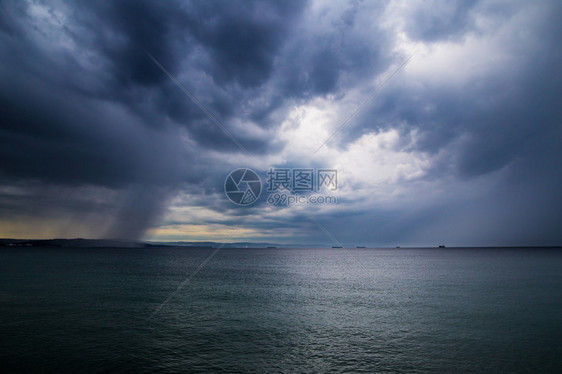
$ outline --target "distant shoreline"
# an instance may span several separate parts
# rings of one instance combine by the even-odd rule
[[[349,246],[334,246],[327,244],[310,245],[288,244],[239,242],[235,243],[205,242],[153,242],[99,239],[16,239],[4,238],[0,240],[0,248],[38,248],[42,247],[55,248],[129,248],[133,249],[152,248],[175,248],[198,249],[266,249],[270,250],[279,249],[346,249],[350,250],[391,249],[395,250],[426,249],[456,250],[461,249],[562,249],[562,245],[540,246],[444,246],[440,245],[430,246],[409,246],[387,247]]]

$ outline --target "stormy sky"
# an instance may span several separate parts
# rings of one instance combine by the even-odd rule
[[[562,21],[562,2],[557,0],[423,1],[31,1],[3,0],[0,7],[0,237],[23,238],[79,237],[203,241],[256,241],[379,246],[412,245],[562,245]],[[338,170],[337,204],[270,205],[264,192],[253,205],[238,206],[229,201],[224,191],[225,177],[236,168],[252,168],[265,180],[269,168],[321,168]]]

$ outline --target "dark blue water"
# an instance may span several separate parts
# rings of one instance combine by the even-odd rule
[[[213,250],[163,249],[4,249],[0,250],[0,368],[5,372],[84,372],[303,373],[562,373],[562,250],[516,249],[353,250],[337,249],[222,249],[194,276],[187,281]]]

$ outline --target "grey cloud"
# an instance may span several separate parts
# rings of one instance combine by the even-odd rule
[[[562,62],[561,50],[554,41],[561,32],[561,26],[552,15],[539,26],[529,21],[526,26],[533,30],[534,40],[541,40],[545,44],[538,46],[514,36],[506,40],[505,53],[512,55],[515,65],[494,68],[471,79],[462,85],[443,83],[442,79],[425,82],[409,82],[403,77],[398,77],[370,107],[358,116],[343,141],[351,141],[367,131],[399,126],[406,134],[413,129],[419,130],[419,139],[415,146],[417,150],[433,154],[451,148],[447,153],[455,170],[447,170],[463,178],[471,178],[499,170],[522,157],[527,158],[541,157],[547,151],[554,158],[558,158],[558,151],[544,146],[549,137],[557,136],[562,114],[558,101],[562,94],[562,76],[557,68]],[[553,14],[560,10],[558,6],[553,6]],[[458,67],[450,66],[446,75]],[[549,179],[553,176],[545,173],[542,178]],[[530,44],[521,45],[522,41]]]
[[[474,9],[479,2],[478,0],[465,0],[452,2],[444,0],[425,0],[422,2],[413,2],[412,10],[406,16],[406,30],[410,38],[414,40],[432,41],[441,40],[453,40],[465,37],[467,31],[475,27],[472,13]]]
[[[290,26],[303,8],[306,3],[298,1],[264,3],[256,2],[212,2],[200,5],[190,11],[188,27],[198,41],[205,47],[210,56],[210,66],[207,70],[219,85],[229,84],[234,82],[244,87],[251,87],[262,84],[267,80],[273,71],[275,56],[286,41]]]
[[[59,205],[61,214],[107,211],[113,225],[100,235],[115,237],[138,237],[160,217],[170,198],[180,191],[191,194],[198,203],[223,213],[225,204],[206,198],[221,193],[226,163],[217,162],[216,153],[229,157],[240,152],[235,144],[192,103],[145,54],[150,53],[227,126],[250,122],[267,130],[276,130],[290,107],[320,96],[344,97],[349,90],[377,77],[400,58],[394,49],[397,36],[382,24],[387,2],[376,4],[350,3],[337,19],[323,27],[309,28],[302,24],[311,8],[307,2],[169,2],[147,1],[36,3],[51,8],[54,25],[37,24],[29,14],[31,4],[14,1],[0,2],[0,111],[0,183],[29,193],[19,199],[10,194],[1,196],[0,219],[20,210],[22,216],[46,216]],[[474,22],[481,14],[492,15],[498,30],[519,15],[530,39],[507,35],[505,49],[517,62],[467,83],[464,87],[428,82],[407,82],[397,78],[340,135],[342,149],[363,133],[396,126],[405,134],[417,129],[419,141],[403,143],[404,149],[444,155],[427,174],[428,180],[450,176],[467,182],[503,171],[506,179],[485,200],[498,211],[495,216],[520,228],[526,220],[508,221],[511,199],[526,196],[518,209],[547,215],[544,220],[559,218],[550,206],[561,206],[553,186],[561,181],[559,144],[561,115],[558,103],[561,96],[560,5],[552,0],[539,3],[547,11],[541,21],[524,17],[527,4],[493,7],[485,2],[428,2],[413,6],[404,16],[407,36],[418,41],[463,43],[467,35],[485,36],[487,31]],[[406,220],[400,211],[349,211],[329,217],[345,238],[361,237],[360,228],[371,233],[363,239],[391,243],[401,237],[419,240],[427,216],[442,216],[448,206],[455,215],[470,211],[471,218],[490,211],[483,202],[476,202],[480,209],[470,210],[461,201],[419,212]],[[283,143],[243,130],[233,135],[256,156],[275,155]],[[319,233],[303,215],[290,220],[275,219],[255,224],[258,229],[284,228]],[[52,191],[58,188],[81,191],[90,186],[100,189],[88,196],[77,194],[67,202]],[[232,209],[225,214],[231,219],[258,217],[259,205],[251,209]],[[548,223],[543,230],[535,227],[522,238],[556,237]],[[359,21],[367,12],[373,32],[365,33]],[[101,200],[93,197],[105,188],[111,196]],[[431,229],[437,233],[440,221],[436,219]],[[498,238],[510,238],[506,227]],[[28,208],[36,203],[34,213]],[[369,231],[374,223],[379,229]]]

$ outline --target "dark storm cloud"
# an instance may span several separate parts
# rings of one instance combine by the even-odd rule
[[[250,87],[262,84],[269,78],[273,71],[275,56],[285,42],[290,31],[290,26],[303,9],[306,2],[297,1],[272,2],[268,3],[249,1],[232,2],[214,2],[196,3],[188,13],[188,21],[186,25],[199,43],[204,46],[209,56],[210,67],[206,69],[217,83],[221,85],[232,83],[236,83],[244,87]]]
[[[393,218],[387,217],[380,230],[371,231],[382,241],[391,244],[395,237],[412,238],[412,243],[422,243],[434,245],[443,239],[462,244],[542,244],[549,245],[561,243],[558,224],[562,219],[560,194],[554,191],[562,184],[562,149],[559,144],[562,137],[562,75],[559,68],[562,64],[562,50],[558,41],[562,36],[562,29],[559,19],[562,9],[559,2],[540,2],[538,18],[536,9],[519,10],[517,26],[509,25],[515,15],[509,7],[504,13],[497,8],[494,13],[495,31],[503,27],[513,28],[497,47],[510,57],[504,65],[490,66],[485,71],[475,74],[461,84],[447,81],[439,76],[453,76],[457,69],[462,72],[464,66],[448,66],[422,83],[400,78],[367,110],[361,114],[344,139],[343,144],[354,140],[369,131],[399,127],[405,137],[413,130],[417,131],[417,141],[404,143],[402,149],[421,151],[431,155],[442,155],[427,172],[425,178],[429,181],[452,175],[467,183],[500,173],[504,177],[476,198],[450,200],[409,215],[408,220],[399,220],[392,226]],[[470,30],[466,22],[423,32],[415,16],[410,31],[419,41],[450,40],[469,35],[481,37],[481,30]],[[478,8],[472,4],[455,9],[456,17],[478,17]],[[353,217],[341,227],[341,231],[362,225],[362,220]],[[482,53],[495,54],[495,50],[476,51],[472,59],[481,59]],[[435,28],[440,24],[430,23]]]
[[[367,40],[353,42],[353,8],[344,15],[334,31],[301,38],[294,26],[308,4],[302,1],[270,2],[196,2],[190,3],[134,1],[69,3],[27,2],[2,2],[0,16],[3,65],[1,70],[0,105],[4,115],[1,132],[0,177],[8,185],[28,180],[51,186],[100,186],[122,191],[112,216],[136,218],[127,222],[116,219],[120,228],[111,228],[107,235],[127,236],[140,234],[158,214],[171,194],[187,181],[197,184],[214,168],[206,164],[204,149],[239,153],[237,145],[179,90],[148,56],[149,53],[172,74],[178,77],[228,128],[230,119],[242,121],[259,119],[258,126],[267,127],[280,125],[267,117],[272,111],[283,106],[285,101],[311,94],[337,92],[340,75],[345,71],[366,66],[376,60],[375,48],[364,49]],[[247,150],[260,154],[277,149],[271,141],[250,132],[234,134]],[[289,90],[277,90],[276,85],[284,85],[286,71],[301,80]],[[178,134],[183,127],[195,142],[195,149],[186,148]],[[51,209],[58,199],[45,188],[45,202],[36,209]],[[29,196],[40,196],[41,188],[34,184]],[[305,49],[307,53],[300,59],[295,48]],[[74,200],[78,211],[84,208]],[[139,201],[143,209],[130,201]],[[265,103],[260,99],[268,92]]]
[[[0,3],[0,185],[0,218],[72,216],[95,216],[96,236],[139,237],[155,222],[176,192],[183,188],[199,204],[219,213],[225,212],[222,202],[210,199],[221,191],[227,162],[216,161],[221,153],[228,162],[242,154],[235,143],[196,106],[147,55],[151,55],[217,117],[256,158],[275,155],[285,144],[274,137],[290,108],[316,98],[335,98],[335,102],[378,76],[405,57],[395,49],[399,38],[387,22],[389,2],[352,2],[322,9],[303,1],[193,1],[32,2],[4,1]],[[418,43],[466,43],[468,39],[494,34],[518,17],[524,19],[504,35],[501,46],[513,59],[506,65],[474,76],[460,86],[436,79],[416,83],[397,79],[338,136],[340,150],[365,133],[397,127],[405,137],[417,130],[415,141],[403,141],[404,150],[439,156],[428,169],[426,180],[450,176],[467,183],[503,170],[504,178],[478,202],[458,201],[407,215],[397,210],[351,209],[324,216],[326,226],[340,227],[342,236],[353,237],[360,229],[370,233],[365,239],[391,243],[402,234],[419,241],[422,226],[438,234],[439,219],[431,226],[428,215],[440,217],[468,212],[477,220],[483,212],[520,228],[526,238],[555,237],[551,222],[559,221],[555,186],[560,183],[561,94],[560,3],[544,1],[537,6],[544,16],[526,18],[527,4],[493,4],[483,1],[407,3],[401,14],[405,36]],[[305,215],[289,218],[269,218],[254,225],[256,229],[286,228],[318,231]],[[259,214],[262,204],[251,210],[226,210],[227,218],[210,218],[209,223],[233,223]],[[505,218],[527,210],[534,218],[545,212],[543,228],[523,229],[525,221]],[[497,237],[510,238],[506,225]],[[489,22],[477,22],[483,14]]]
[[[385,7],[383,2],[374,4],[374,9],[370,9],[369,24],[374,30],[367,32],[357,22],[360,3],[351,3],[348,9],[336,19],[331,22],[328,28],[302,35],[297,34],[288,46],[279,64],[279,69],[282,79],[278,84],[280,90],[285,97],[309,97],[317,95],[340,94],[359,81],[383,71],[395,57],[391,51],[391,45],[394,39],[394,35],[384,28],[377,26],[382,23],[381,17]],[[319,15],[321,21],[323,15]]]
[[[368,41],[353,43],[353,33],[346,31],[353,26],[353,12],[344,15],[342,23],[332,34],[314,36],[312,40],[297,40],[285,50],[287,40],[295,36],[292,27],[305,7],[306,2],[227,2],[201,2],[178,4],[171,2],[121,1],[83,3],[80,7],[64,2],[64,18],[56,14],[57,8],[45,3],[48,12],[60,23],[55,31],[46,29],[51,25],[34,23],[28,15],[31,7],[17,2],[4,2],[2,8],[3,41],[5,61],[3,71],[2,103],[7,119],[2,125],[6,135],[3,140],[15,147],[18,141],[28,142],[29,154],[17,162],[9,158],[4,173],[25,177],[31,176],[65,182],[65,178],[76,182],[112,184],[114,180],[124,182],[135,181],[134,175],[147,174],[144,164],[136,160],[147,151],[146,145],[126,138],[115,138],[122,126],[113,118],[104,118],[102,101],[113,101],[136,114],[138,132],[145,132],[144,126],[166,126],[168,116],[180,126],[187,127],[195,140],[204,147],[238,151],[231,139],[209,121],[205,114],[188,100],[147,56],[147,51],[176,76],[186,64],[192,63],[192,81],[185,82],[208,107],[226,122],[235,116],[262,119],[261,126],[268,125],[267,115],[286,100],[309,92],[323,94],[335,91],[339,76],[345,71],[373,64],[375,49],[362,50]],[[274,77],[284,85],[285,77],[304,77],[289,91],[274,95],[269,106],[244,107],[243,103],[261,95],[260,91],[244,89],[265,84],[274,72],[276,58],[283,49],[285,54],[278,63],[281,73]],[[245,148],[260,153],[266,152],[268,141],[252,138],[252,134],[237,134]],[[198,77],[210,77],[217,85],[193,86]],[[70,51],[59,47],[58,43],[64,37],[76,45]],[[318,45],[301,59],[295,48],[309,49],[308,44]],[[60,160],[69,160],[70,165],[62,167]],[[36,156],[46,164],[32,162]],[[14,155],[5,148],[5,157]],[[36,34],[45,38],[39,41]]]
[[[131,183],[159,180],[165,183],[182,178],[171,161],[183,159],[181,144],[172,138],[143,126],[142,120],[105,104],[81,100],[51,86],[45,86],[41,81],[32,81],[32,89],[19,86],[8,77],[3,75],[2,87],[9,85],[10,90],[3,91],[1,105],[4,115],[0,152],[2,163],[2,176],[7,177],[39,179],[54,183],[73,184],[89,183],[117,187]]]
[[[108,62],[113,72],[106,96],[125,102],[145,117],[156,113],[168,115],[181,126],[189,128],[191,135],[204,146],[229,151],[238,151],[236,144],[217,127],[213,125],[202,111],[190,102],[154,63],[147,56],[148,52],[172,74],[189,71],[188,79],[183,82],[189,90],[193,91],[206,107],[227,123],[230,118],[245,116],[241,108],[244,102],[262,93],[246,89],[260,86],[268,80],[273,72],[275,57],[286,40],[291,24],[295,23],[306,2],[208,2],[178,3],[143,2],[133,1],[100,6],[96,2],[85,16],[93,27],[98,21],[102,26],[102,31],[95,34],[94,48],[101,53]],[[267,144],[260,140],[253,139],[251,134],[237,134],[246,148],[262,154]],[[146,101],[145,87],[150,87],[152,100]],[[157,116],[151,124],[159,125]]]
[[[464,139],[454,151],[453,171],[463,178],[470,178],[495,171],[502,168],[521,157],[542,157],[546,152],[551,153],[549,164],[560,158],[558,147],[550,147],[548,139],[559,139],[562,110],[558,104],[562,93],[562,75],[558,67],[562,64],[562,55],[556,41],[562,34],[562,28],[554,15],[562,13],[559,5],[554,5],[550,16],[539,25],[532,24],[535,39],[542,42],[538,45],[521,45],[522,40],[515,38],[506,41],[506,53],[512,54],[514,63],[477,75],[461,86],[445,83],[440,79],[419,85],[405,80],[393,87],[367,111],[361,115],[357,125],[351,133],[357,136],[369,130],[400,125],[402,130],[409,131],[413,128],[420,131],[420,140],[415,144],[418,150],[435,154],[457,140]],[[436,72],[436,79],[441,74],[446,75],[460,67],[448,66],[449,71]],[[549,179],[556,176],[548,174],[546,168],[544,178]]]
[[[206,161],[199,150],[186,148],[179,138],[178,127],[188,128],[201,147],[236,150],[235,145],[194,106],[146,55],[151,54],[173,74],[177,74],[183,59],[192,54],[203,53],[203,61],[199,61],[201,74],[207,74],[218,81],[246,86],[259,84],[269,77],[275,52],[282,43],[286,23],[304,4],[286,2],[282,5],[248,4],[195,3],[182,7],[177,3],[128,1],[83,3],[80,7],[73,3],[24,3],[7,1],[0,5],[2,56],[0,91],[0,105],[3,115],[0,142],[0,177],[5,185],[15,185],[27,180],[34,183],[28,196],[41,196],[41,189],[47,203],[35,206],[37,210],[53,208],[57,193],[32,181],[38,181],[44,186],[101,186],[121,191],[116,213],[117,223],[106,235],[122,237],[138,237],[165,205],[169,193],[187,181],[196,184],[201,176],[191,170]],[[233,114],[227,94],[210,90],[213,108],[225,117]],[[248,149],[263,151],[263,145],[257,140],[247,139]],[[75,201],[75,210],[84,209]],[[197,92],[205,99],[207,92]]]
[[[155,85],[168,80],[144,53],[149,52],[173,74],[177,73],[181,63],[181,58],[193,53],[202,55],[197,67],[207,73],[220,85],[235,83],[245,87],[259,85],[271,75],[275,55],[284,42],[290,24],[303,8],[306,2],[298,1],[270,2],[244,1],[219,2],[215,1],[182,3],[178,2],[128,1],[88,3],[87,12],[81,11],[81,17],[94,29],[98,26],[102,29],[94,35],[95,47],[101,51],[112,64],[114,76],[120,84]]]
[[[477,0],[450,1],[442,0],[428,0],[428,1],[413,3],[415,4],[406,16],[408,20],[405,29],[412,40],[417,40],[426,41],[449,40],[464,37],[468,29],[473,28],[473,8],[480,2]]]

